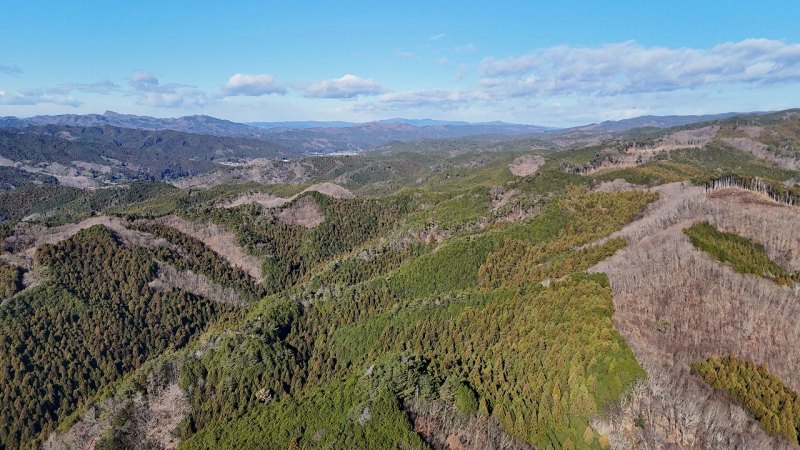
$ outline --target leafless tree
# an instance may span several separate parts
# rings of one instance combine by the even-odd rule
[[[798,213],[795,209],[756,201],[744,195],[707,196],[702,187],[675,184],[660,187],[661,198],[649,208],[645,216],[617,233],[628,240],[628,247],[592,269],[609,274],[615,304],[614,323],[650,376],[632,391],[623,404],[594,420],[595,429],[610,437],[613,448],[789,448],[787,441],[766,434],[756,421],[724,395],[712,389],[690,371],[689,362],[717,355],[732,355],[766,365],[789,386],[796,390],[800,389],[800,329],[795,321],[800,313],[800,301],[791,290],[760,277],[738,273],[694,248],[682,230],[696,221],[707,220],[721,228],[731,230],[764,244],[770,256],[780,254],[779,243],[792,239],[779,235],[798,228]],[[797,233],[783,261],[788,267],[796,264]]]

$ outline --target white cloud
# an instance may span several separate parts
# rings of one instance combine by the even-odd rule
[[[9,75],[18,75],[22,74],[22,70],[17,66],[0,64],[0,73],[6,74]]]
[[[135,89],[144,91],[156,89],[158,88],[159,81],[158,80],[153,73],[144,71],[138,71],[133,73],[129,80],[129,85]]]
[[[308,97],[319,98],[353,98],[359,96],[368,96],[377,95],[387,91],[371,78],[365,79],[355,75],[347,74],[339,78],[329,80],[325,80],[315,83],[310,84],[303,89]]]
[[[107,79],[103,80],[100,80],[93,83],[64,83],[48,90],[48,92],[54,93],[67,94],[76,91],[87,93],[107,95],[121,90],[121,87],[112,81]]]
[[[781,41],[762,39],[748,39],[741,41],[720,44],[708,49],[652,47],[644,47],[632,41],[593,47],[558,46],[536,50],[525,55],[500,59],[491,57],[484,59],[481,65],[484,77],[482,84],[484,89],[502,96],[522,96],[571,94],[603,96],[688,89],[725,84],[761,85],[800,82],[800,44],[787,44]]]
[[[249,96],[259,96],[273,94],[286,94],[286,89],[278,85],[274,77],[268,74],[261,74],[257,75],[236,73],[227,81],[222,90],[222,95],[227,96],[236,96],[240,95]]]
[[[58,91],[41,89],[39,90],[21,90],[11,93],[4,91],[0,91],[0,104],[5,105],[26,105],[53,104],[74,107],[80,106],[82,102],[68,95],[57,92]]]
[[[160,84],[156,76],[150,72],[142,71],[138,71],[133,73],[128,82],[133,89],[132,95],[137,97],[137,103],[146,106],[169,108],[186,107],[191,108],[205,106],[208,102],[208,97],[206,93],[192,86],[172,83],[168,84]]]
[[[447,35],[444,33],[439,33],[434,35],[429,38],[430,41],[437,41],[442,39],[446,37]]]
[[[398,50],[396,53],[397,57],[406,59],[410,58],[414,58],[416,56],[414,52],[408,51]]]

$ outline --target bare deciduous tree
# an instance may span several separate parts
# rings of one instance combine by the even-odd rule
[[[796,390],[800,389],[800,327],[795,323],[800,311],[800,302],[791,290],[760,277],[740,274],[694,248],[682,230],[696,221],[707,220],[722,229],[732,231],[764,244],[768,253],[791,268],[797,264],[797,230],[800,214],[796,209],[755,201],[747,195],[706,195],[702,187],[675,184],[658,187],[662,197],[651,206],[645,216],[616,233],[628,240],[628,247],[592,269],[609,274],[615,306],[614,322],[649,375],[648,379],[631,391],[625,402],[594,421],[594,428],[609,437],[614,448],[789,448],[787,441],[766,434],[753,418],[724,395],[712,389],[690,371],[689,362],[712,356],[730,354],[768,366],[786,384]]]

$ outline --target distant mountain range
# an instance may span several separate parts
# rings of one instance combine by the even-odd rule
[[[174,118],[157,118],[145,116],[129,115],[109,111],[102,114],[37,116],[26,118],[0,117],[0,128],[24,128],[44,126],[95,127],[113,127],[152,131],[170,130],[199,135],[234,138],[246,138],[274,144],[274,147],[296,154],[350,151],[356,152],[398,141],[407,142],[425,139],[473,138],[491,140],[504,137],[548,134],[591,133],[619,132],[646,127],[666,128],[733,117],[736,113],[688,116],[644,116],[616,121],[609,121],[566,129],[502,122],[474,122],[396,118],[364,123],[337,121],[305,121],[240,123],[203,115],[197,115]]]
[[[669,128],[703,122],[719,120],[743,114],[758,114],[756,113],[742,113],[730,112],[726,113],[703,115],[676,115],[660,116],[648,115],[614,121],[604,121],[599,123],[576,127],[569,129],[571,130],[610,132],[620,132],[640,128]]]
[[[365,124],[365,122],[327,121],[285,121],[283,122],[248,122],[244,124],[267,129],[278,128],[297,129],[318,128],[334,128],[351,127]],[[483,122],[451,121],[428,119],[391,118],[382,120],[372,121],[376,123],[402,123],[417,126],[443,126],[452,125],[456,126],[465,125],[505,125],[528,126],[530,125],[515,124],[501,121]],[[536,127],[539,128],[549,128],[547,127]]]
[[[455,137],[484,134],[512,135],[548,131],[556,128],[494,121],[474,123],[462,121],[447,121],[428,119],[412,119],[396,118],[364,123],[339,121],[300,121],[239,123],[203,115],[186,116],[177,118],[157,118],[146,116],[129,115],[108,111],[102,114],[72,115],[45,115],[22,118],[12,116],[0,117],[0,128],[13,128],[44,125],[91,126],[102,126],[106,125],[146,130],[171,130],[199,134],[235,137],[263,137],[288,131],[314,129],[318,135],[328,129],[351,128],[357,130],[373,132],[377,130],[389,131],[402,129],[404,134],[413,127],[419,129],[412,137]],[[404,128],[397,125],[409,125]]]
[[[281,129],[285,130],[292,129],[327,128],[337,128],[350,127],[356,125],[356,122],[333,121],[286,121],[282,122],[252,122],[244,123],[247,125],[267,130]]]
[[[104,126],[111,126],[144,130],[170,130],[198,134],[233,137],[260,137],[263,133],[256,127],[203,115],[186,116],[177,118],[157,118],[146,116],[129,115],[108,111],[103,114],[71,115],[44,115],[27,118],[7,117],[0,117],[0,128],[52,125],[77,126],[81,127]]]
[[[60,184],[78,187],[94,187],[105,186],[128,180],[172,180],[254,163],[269,166],[314,155],[348,152],[357,153],[372,149],[382,152],[412,149],[419,152],[461,151],[465,149],[554,148],[602,141],[649,129],[663,129],[675,127],[701,127],[710,122],[762,124],[784,119],[799,110],[788,110],[772,114],[760,113],[738,114],[732,113],[692,116],[647,116],[562,129],[499,122],[477,123],[439,121],[428,119],[394,119],[365,123],[331,122],[292,122],[243,124],[206,116],[194,116],[166,119],[113,113],[82,115],[39,116],[22,119],[14,117],[0,117],[0,190],[32,183]]]
[[[88,187],[134,179],[173,179],[218,169],[221,164],[229,160],[263,158],[274,160],[300,156],[296,152],[284,148],[275,142],[241,137],[227,137],[190,133],[172,130],[146,130],[110,126],[30,125],[20,128],[0,129],[0,167],[16,169],[38,176],[51,176],[56,178],[60,184],[82,187]],[[15,177],[19,178],[20,173],[14,172]]]

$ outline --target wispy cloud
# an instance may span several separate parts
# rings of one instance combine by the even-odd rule
[[[723,43],[707,49],[687,48],[646,47],[631,41],[592,47],[558,46],[534,50],[524,55],[505,58],[488,57],[480,63],[478,80],[472,86],[456,88],[422,89],[385,93],[371,100],[353,106],[354,111],[382,114],[410,111],[426,114],[447,113],[458,111],[490,111],[500,115],[523,117],[548,117],[555,123],[573,123],[602,118],[624,118],[646,113],[667,114],[679,111],[696,114],[731,105],[735,108],[749,108],[732,103],[730,92],[774,92],[800,84],[800,44],[764,39],[748,39],[737,42]],[[461,64],[453,80],[457,82],[467,79],[468,66]],[[442,60],[437,64],[445,64],[450,61]]]
[[[454,76],[453,79],[454,81],[458,82],[462,81],[467,77],[468,73],[467,65],[463,64],[459,64],[459,66],[458,70]]]
[[[482,88],[502,96],[554,95],[571,94],[604,96],[679,90],[726,84],[765,85],[795,82],[800,81],[800,44],[788,44],[781,41],[762,39],[749,39],[741,41],[720,44],[708,49],[652,47],[645,47],[631,41],[595,47],[558,46],[536,50],[521,56],[505,58],[485,58],[481,64],[483,75]]]
[[[428,39],[431,41],[438,41],[446,37],[447,35],[444,33],[440,33],[433,35]]]
[[[54,87],[34,89],[21,89],[15,92],[0,91],[0,104],[5,105],[26,105],[53,104],[74,107],[80,106],[84,103],[71,95],[75,92],[91,93],[100,94],[109,94],[115,91],[119,91],[122,89],[110,80],[101,80],[94,83],[63,83]]]
[[[22,70],[18,66],[10,65],[6,65],[0,64],[0,73],[2,73],[8,75],[18,75],[22,74]]]
[[[479,100],[480,94],[476,92],[441,89],[432,89],[428,90],[418,90],[383,94],[377,99],[380,104],[390,108],[412,108],[429,107],[433,106],[438,107],[449,107],[474,101]]]
[[[49,89],[48,91],[66,94],[76,91],[86,93],[108,95],[117,92],[121,92],[122,88],[111,80],[105,79],[90,83],[66,83],[60,84],[54,88]]]
[[[397,57],[406,59],[410,58],[414,58],[416,55],[414,52],[410,51],[398,50],[396,53]]]
[[[259,96],[273,94],[286,94],[286,89],[277,83],[273,75],[267,74],[247,74],[237,73],[230,77],[222,89],[222,96]]]
[[[34,89],[30,90],[26,89],[13,92],[0,91],[0,104],[5,105],[26,105],[53,104],[74,107],[80,106],[82,102],[74,97],[51,90],[45,89]]]
[[[198,107],[205,106],[208,102],[208,97],[205,92],[193,86],[173,83],[167,84],[160,84],[158,79],[153,73],[145,71],[137,71],[132,74],[127,83],[133,88],[132,94],[138,98],[137,102],[142,105],[165,108],[190,107]]]
[[[110,80],[100,80],[96,82],[88,84],[81,84],[77,85],[77,89],[83,92],[106,95],[121,89],[119,85]]]
[[[476,45],[472,43],[467,44],[455,47],[454,50],[459,53],[472,53],[476,51],[477,49]]]
[[[306,86],[302,89],[308,97],[319,98],[353,98],[359,96],[370,96],[384,93],[386,90],[371,78],[366,79],[352,74],[346,74],[341,77],[329,80],[323,80]]]

